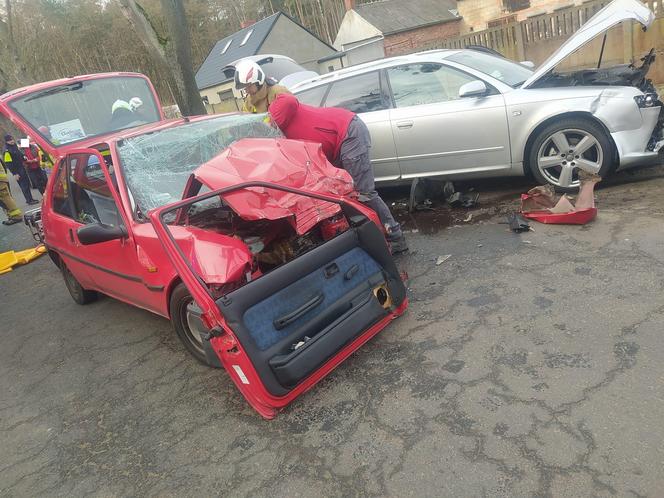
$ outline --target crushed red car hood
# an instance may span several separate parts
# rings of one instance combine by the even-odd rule
[[[354,191],[352,179],[346,171],[335,167],[328,162],[322,151],[320,144],[284,139],[262,138],[248,138],[237,141],[222,153],[195,170],[194,177],[209,189],[214,190],[253,181],[263,181],[316,193],[346,195]],[[337,213],[340,209],[337,204],[277,190],[258,187],[252,187],[224,195],[224,199],[238,215],[247,220],[291,218],[293,226],[298,234],[304,234],[321,221]]]
[[[187,258],[193,265],[196,272],[204,277],[205,281],[210,284],[220,284],[237,281],[241,278],[246,270],[251,267],[252,255],[247,246],[241,240],[225,235],[194,227],[171,226],[170,228],[181,249]]]

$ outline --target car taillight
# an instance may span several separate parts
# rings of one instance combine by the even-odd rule
[[[657,105],[658,99],[657,95],[653,93],[647,93],[647,94],[635,96],[634,99],[636,103],[639,108],[645,108],[652,107]]]

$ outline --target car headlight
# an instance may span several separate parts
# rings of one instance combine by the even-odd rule
[[[636,103],[639,108],[646,108],[655,106],[657,104],[658,98],[656,94],[652,93],[647,93],[647,94],[635,96],[634,99]]]

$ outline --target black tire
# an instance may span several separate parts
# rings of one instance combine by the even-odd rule
[[[61,261],[60,266],[65,284],[73,300],[80,305],[85,305],[97,300],[99,296],[97,292],[85,289],[81,285],[67,267],[65,263]]]
[[[614,147],[610,138],[601,125],[588,119],[572,117],[553,122],[539,131],[532,142],[527,152],[527,166],[534,179],[540,184],[550,184],[559,192],[572,193],[578,191],[579,183],[578,179],[579,159],[586,164],[592,164],[597,171],[591,171],[603,177],[611,171],[614,161]],[[594,141],[592,147],[580,155],[576,155],[572,152],[585,136],[590,142]],[[564,152],[559,149],[553,137],[562,135],[569,146]],[[544,160],[559,161],[559,165],[544,166]],[[563,172],[563,168],[567,169],[568,175],[573,181],[566,183]],[[539,163],[540,159],[543,163],[542,169]]]
[[[182,343],[189,353],[197,360],[204,365],[209,366],[203,347],[201,339],[196,332],[190,329],[187,319],[187,306],[193,299],[185,285],[181,282],[176,285],[171,295],[169,307],[170,311],[171,322],[175,332]]]

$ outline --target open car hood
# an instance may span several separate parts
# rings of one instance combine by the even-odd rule
[[[242,183],[262,181],[315,193],[346,195],[353,191],[353,180],[346,171],[332,166],[323,154],[320,144],[284,139],[258,138],[249,138],[239,140],[227,148],[224,152],[196,169],[193,174],[196,180],[211,190],[234,186]],[[225,195],[224,199],[238,215],[247,220],[290,218],[297,233],[304,234],[319,222],[337,213],[339,209],[338,205],[313,198],[261,187],[252,187]]]
[[[528,88],[548,73],[564,59],[585,45],[598,36],[621,22],[629,20],[637,21],[646,28],[653,22],[655,16],[645,5],[636,0],[614,0],[598,12],[552,54],[523,84],[521,88]]]

